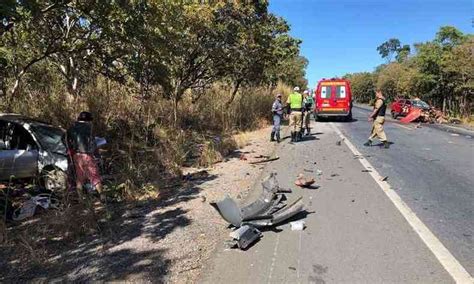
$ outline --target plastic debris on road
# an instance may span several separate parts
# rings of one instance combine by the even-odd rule
[[[229,223],[237,229],[230,236],[234,239],[230,242],[243,249],[260,238],[260,234],[257,228],[270,227],[280,224],[299,213],[304,211],[304,205],[301,196],[290,204],[286,202],[287,198],[285,194],[290,190],[280,188],[276,177],[276,173],[272,173],[262,181],[262,192],[258,198],[247,205],[241,207],[231,198],[227,196],[221,201],[214,203],[210,203],[225,221]]]
[[[301,231],[305,229],[306,225],[305,226],[305,222],[304,220],[300,220],[298,221],[290,222],[290,226],[292,231]]]
[[[305,178],[303,174],[299,174],[295,182],[295,186],[296,185],[300,187],[308,187],[315,183],[315,182],[314,178],[308,179]]]

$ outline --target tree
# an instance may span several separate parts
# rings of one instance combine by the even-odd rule
[[[387,60],[387,62],[391,62],[392,59],[394,54],[395,54],[400,50],[401,44],[399,40],[395,38],[392,38],[387,41],[383,43],[379,46],[378,45],[377,50],[381,56],[383,58]]]
[[[444,26],[440,28],[440,29],[437,33],[434,42],[441,45],[445,47],[451,48],[462,43],[466,40],[466,36],[460,31],[454,27],[450,26]]]
[[[397,62],[401,63],[407,60],[410,54],[411,49],[410,46],[411,45],[403,45],[403,47],[402,47],[397,50],[396,59]]]
[[[452,85],[452,94],[450,99],[448,99],[448,106],[450,110],[458,115],[457,109],[459,109],[459,113],[463,116],[468,116],[473,112],[474,78],[474,61],[472,60],[474,57],[474,36],[470,36],[464,43],[454,47],[451,52],[444,54],[441,60],[441,67],[442,71],[449,79],[449,84]]]
[[[366,103],[370,102],[370,100],[374,98],[375,94],[375,86],[374,75],[368,72],[361,72],[359,73],[347,74],[343,76],[350,81],[352,93],[355,101],[362,103]]]

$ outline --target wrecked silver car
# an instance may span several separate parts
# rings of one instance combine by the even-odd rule
[[[67,182],[67,170],[68,166],[67,151],[66,147],[62,139],[64,134],[64,130],[60,128],[52,126],[46,123],[16,114],[0,114],[0,180],[4,181],[8,181],[12,179],[20,179],[37,178],[47,190],[65,189]]]

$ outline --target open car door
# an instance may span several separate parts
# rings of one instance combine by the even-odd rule
[[[20,125],[9,122],[1,122],[0,125],[0,179],[4,180],[8,180],[12,178],[27,178],[36,176],[38,169],[38,147],[36,143],[29,132]]]

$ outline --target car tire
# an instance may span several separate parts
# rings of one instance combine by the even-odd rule
[[[67,186],[67,174],[63,171],[59,169],[52,169],[44,171],[44,172],[42,176],[42,184],[46,190],[53,191],[55,191],[66,190]]]
[[[351,122],[353,120],[352,113],[351,111],[345,118],[346,123],[347,122]]]

